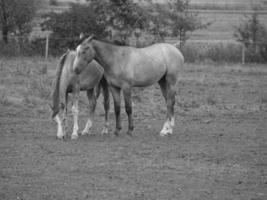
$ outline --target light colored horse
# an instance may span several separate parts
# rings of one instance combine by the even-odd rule
[[[103,135],[104,134],[108,133],[108,128],[109,124],[108,120],[109,104],[109,92],[107,83],[103,75],[103,68],[95,61],[90,62],[92,63],[85,65],[87,66],[80,75],[75,74],[73,70],[73,63],[76,55],[75,51],[67,51],[61,58],[58,66],[52,96],[53,100],[51,108],[53,112],[52,117],[58,124],[57,135],[58,139],[62,139],[66,136],[65,130],[67,110],[68,98],[68,93],[73,93],[73,103],[72,110],[74,122],[73,131],[71,138],[76,140],[78,137],[78,104],[79,92],[86,90],[89,103],[89,118],[83,131],[81,135],[88,134],[90,129],[92,125],[92,121],[96,104],[96,100],[99,95],[101,87],[103,92],[104,101],[105,117],[105,126],[102,131]]]
[[[179,71],[184,62],[184,57],[178,49],[172,45],[164,43],[156,44],[143,48],[137,48],[126,46],[118,46],[110,43],[97,40],[91,36],[83,40],[76,48],[76,55],[74,63],[74,69],[77,74],[82,73],[88,63],[95,59],[104,69],[104,74],[110,87],[114,100],[114,107],[116,118],[116,129],[114,134],[118,135],[121,129],[120,108],[120,92],[123,91],[125,103],[125,107],[128,118],[129,125],[127,134],[131,135],[134,127],[133,124],[132,111],[131,88],[148,86],[158,82],[167,105],[167,115],[166,120],[160,133],[161,136],[173,134],[174,120],[175,88]]]

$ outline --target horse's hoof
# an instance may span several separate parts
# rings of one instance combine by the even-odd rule
[[[71,135],[71,139],[74,140],[78,139],[78,135]]]
[[[108,129],[106,128],[104,128],[101,132],[102,135],[104,135],[108,134]]]
[[[159,136],[164,137],[168,135],[166,133],[162,133],[160,132]]]
[[[61,135],[56,137],[58,138],[56,139],[63,140],[65,139],[65,136],[63,135]]]
[[[85,136],[83,135],[89,135],[89,132],[85,131],[82,131],[81,135]]]
[[[132,132],[133,131],[128,130],[126,133],[128,136],[133,137]]]
[[[170,131],[161,131],[159,135],[162,137],[164,137],[172,134],[172,132]]]
[[[118,137],[119,136],[119,132],[118,131],[114,131],[114,133],[113,134]]]

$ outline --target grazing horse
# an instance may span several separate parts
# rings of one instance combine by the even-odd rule
[[[132,106],[131,93],[132,87],[140,87],[149,86],[157,82],[159,84],[167,105],[167,115],[166,120],[160,133],[161,136],[167,135],[173,133],[174,119],[175,87],[179,71],[184,62],[184,57],[178,49],[172,45],[164,43],[155,44],[144,48],[136,48],[128,46],[120,46],[95,39],[92,35],[89,37],[84,39],[76,48],[76,56],[74,62],[74,70],[77,74],[82,73],[85,67],[94,59],[104,68],[104,75],[110,87],[114,101],[114,107],[116,119],[116,128],[113,134],[118,135],[121,129],[120,108],[120,92],[123,91],[125,103],[125,107],[128,118],[129,125],[127,134],[131,135],[134,128],[132,116]]]
[[[67,109],[68,97],[68,93],[73,93],[73,103],[72,110],[74,122],[73,131],[71,138],[74,139],[78,138],[78,104],[79,92],[86,90],[89,103],[89,113],[90,115],[82,134],[88,134],[90,129],[92,125],[92,120],[94,112],[96,105],[96,100],[99,95],[101,87],[103,92],[104,99],[105,119],[105,126],[102,131],[103,135],[107,133],[109,124],[108,120],[109,104],[109,92],[107,83],[103,75],[104,72],[102,67],[95,61],[92,61],[83,72],[78,75],[74,73],[73,67],[73,63],[76,55],[75,51],[67,51],[61,58],[58,66],[52,96],[53,100],[51,108],[53,112],[52,117],[58,124],[57,135],[58,139],[63,139],[65,136],[65,128]]]

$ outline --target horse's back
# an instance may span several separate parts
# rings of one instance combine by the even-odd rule
[[[178,48],[177,48],[173,45],[166,43],[161,43],[157,46],[161,49],[167,68],[167,72],[165,73],[173,74],[177,74],[182,66],[184,62],[184,58],[182,54]]]
[[[160,49],[161,49],[164,54],[165,58],[171,61],[169,62],[177,62],[179,64],[183,64],[184,60],[184,58],[180,50],[173,45],[166,43],[159,43],[154,45],[156,46],[156,47]]]

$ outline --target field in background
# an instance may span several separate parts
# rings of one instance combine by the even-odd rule
[[[244,14],[247,12],[238,12],[232,11],[234,12],[211,11],[204,12],[206,11],[204,11],[199,14],[200,19],[201,18],[202,23],[208,22],[212,22],[212,24],[206,29],[198,30],[193,32],[191,39],[200,40],[232,40],[236,39],[233,36],[235,28],[233,27],[238,27],[245,19]],[[267,12],[264,13],[259,15],[259,19],[266,29],[267,29]]]
[[[56,124],[51,121],[49,107],[51,86],[55,71],[57,60],[53,59],[46,61],[41,58],[8,58],[0,60],[0,127],[1,131],[0,136],[0,199],[33,199],[117,199],[210,199],[265,200],[267,196],[267,147],[266,126],[267,114],[267,69],[265,65],[220,65],[212,63],[208,64],[187,64],[180,69],[179,80],[177,85],[176,114],[176,124],[173,136],[162,138],[158,136],[165,117],[165,105],[158,86],[134,90],[133,96],[134,102],[134,120],[135,124],[134,137],[130,138],[125,135],[127,124],[127,119],[123,108],[123,129],[120,136],[116,137],[111,134],[103,137],[99,134],[104,123],[102,96],[98,102],[94,126],[92,130],[93,135],[80,137],[77,141],[60,141],[56,140]],[[87,113],[87,99],[82,95],[80,105],[80,130],[85,124]],[[68,135],[71,134],[72,117],[69,112],[68,123]],[[112,108],[110,118],[112,128],[114,128],[114,113]]]

